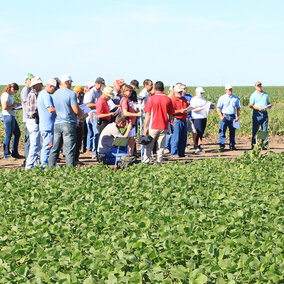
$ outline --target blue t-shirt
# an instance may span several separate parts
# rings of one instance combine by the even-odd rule
[[[184,96],[188,102],[190,102],[192,98],[193,97],[189,94],[185,94]],[[187,117],[190,118],[192,118],[191,113],[192,112],[188,113]]]
[[[71,106],[76,105],[78,105],[77,100],[76,93],[67,88],[63,88],[65,89],[60,89],[55,92],[53,96],[53,100],[56,111],[57,116],[56,117],[55,124],[65,123],[69,123],[75,126],[77,125],[77,117],[73,110],[72,110]]]
[[[39,116],[39,127],[40,131],[53,131],[54,129],[54,124],[56,116],[56,115],[51,113],[46,109],[50,107],[54,107],[54,105],[53,100],[51,96],[46,90],[42,90],[39,94],[37,100],[37,105]]]
[[[240,108],[241,106],[241,104],[239,98],[233,94],[229,96],[227,93],[226,93],[219,98],[217,104],[217,108],[220,108],[222,114],[229,114],[231,115],[236,114],[236,108]]]

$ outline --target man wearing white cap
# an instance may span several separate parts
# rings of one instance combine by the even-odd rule
[[[30,142],[29,137],[29,133],[27,127],[26,128],[27,112],[26,103],[28,95],[29,94],[31,90],[30,86],[31,84],[31,80],[34,76],[30,73],[29,73],[25,75],[25,85],[21,92],[21,101],[23,113],[23,122],[25,134],[25,157],[24,166],[28,156]]]
[[[39,120],[37,104],[38,93],[42,90],[43,82],[40,77],[33,77],[31,80],[31,86],[32,90],[28,95],[26,104],[27,110],[27,116],[26,125],[29,132],[30,143],[29,152],[26,162],[25,167],[26,169],[30,169],[36,166],[37,162],[38,154],[40,150],[40,139],[39,124]]]
[[[189,103],[182,95],[183,89],[182,90],[182,85],[176,85],[174,88],[174,94],[172,98],[172,103],[175,111],[173,115],[174,118],[173,123],[173,133],[171,139],[171,155],[174,156],[184,157],[185,155],[185,150],[187,143],[187,114],[184,110],[188,107]]]
[[[233,125],[233,123],[239,121],[240,111],[241,104],[239,98],[233,94],[233,90],[232,85],[228,84],[225,87],[226,94],[222,95],[218,100],[217,105],[217,112],[220,118],[219,141],[219,149],[222,153],[225,150],[226,131],[229,126],[230,144],[230,150],[237,150],[235,146],[235,132],[236,128]]]
[[[85,94],[83,103],[86,104],[91,109],[86,120],[88,130],[87,135],[87,143],[86,147],[87,149],[87,153],[92,154],[92,157],[95,157],[97,148],[98,140],[97,118],[96,115],[96,104],[99,98],[102,94],[102,90],[105,86],[105,81],[103,78],[99,77],[95,80],[92,80],[88,82],[89,91]]]
[[[70,90],[72,83],[72,78],[67,74],[62,75],[60,89],[55,92],[53,96],[53,100],[56,111],[56,117],[54,127],[54,141],[53,146],[51,150],[48,162],[49,167],[51,168],[55,166],[62,145],[64,145],[65,153],[66,165],[76,166],[75,165],[76,135],[77,120],[77,116],[80,117],[84,115],[82,110],[78,106],[76,93]]]
[[[43,168],[48,165],[48,160],[50,151],[53,145],[54,129],[54,125],[56,113],[52,97],[51,96],[56,90],[57,83],[55,79],[51,78],[48,82],[44,90],[42,90],[39,94],[37,101],[39,117],[39,128],[42,140],[42,146],[40,156],[40,164]]]

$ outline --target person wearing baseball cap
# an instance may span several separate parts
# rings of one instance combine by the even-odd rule
[[[107,101],[113,97],[113,88],[108,86],[103,89],[103,93],[98,100],[96,106],[96,111],[98,122],[98,129],[99,135],[105,127],[110,123],[111,117],[115,115],[115,113],[114,112],[110,112],[110,109]]]
[[[192,111],[192,120],[197,133],[194,146],[195,150],[195,153],[199,153],[203,151],[201,147],[203,135],[206,127],[207,121],[207,114],[206,109],[207,101],[204,97],[203,99],[203,94],[205,93],[204,89],[201,87],[197,87],[195,91],[195,95],[191,100],[190,105],[195,108]]]
[[[88,105],[87,106],[89,107],[90,111],[86,120],[87,128],[87,136],[86,153],[91,155],[93,159],[94,158],[98,157],[97,156],[98,134],[99,135],[97,123],[96,109],[96,105],[98,100],[102,94],[102,90],[105,86],[105,81],[102,77],[98,77],[96,80],[92,80],[88,82],[89,90],[86,94],[85,92],[83,103]]]
[[[23,113],[23,123],[25,134],[25,159],[23,163],[23,166],[25,166],[26,160],[28,155],[30,142],[29,137],[29,132],[26,126],[27,114],[27,110],[26,105],[27,97],[31,90],[30,86],[31,82],[31,79],[35,76],[30,73],[27,73],[25,76],[25,85],[21,92],[20,98],[21,96],[21,101]]]
[[[174,86],[174,94],[172,98],[172,103],[175,111],[173,115],[174,119],[173,120],[173,133],[171,137],[171,153],[172,157],[185,157],[185,150],[187,143],[187,114],[185,111],[189,104],[185,97],[182,96],[183,91],[182,84]]]
[[[85,116],[83,112],[78,105],[76,93],[71,90],[72,82],[72,77],[66,74],[61,77],[61,84],[60,88],[54,93],[53,98],[54,106],[56,110],[56,117],[54,125],[54,141],[53,146],[51,150],[48,162],[48,166],[51,168],[55,167],[62,145],[62,141],[65,151],[65,155],[66,165],[75,166],[75,157],[76,143],[77,135],[76,137],[77,117],[80,119]]]
[[[30,146],[28,155],[25,166],[25,169],[30,169],[37,165],[37,160],[39,151],[41,147],[40,142],[39,119],[37,104],[37,101],[39,93],[42,89],[43,85],[43,82],[40,77],[32,77],[30,87],[32,89],[28,95],[26,104],[27,108],[27,116],[26,125],[29,132],[30,142]]]
[[[39,93],[37,101],[37,105],[39,117],[39,127],[42,143],[42,147],[40,153],[40,164],[43,168],[48,165],[48,162],[50,151],[53,145],[54,135],[54,126],[56,115],[56,111],[54,105],[53,100],[51,95],[56,91],[57,86],[57,82],[54,78],[50,78],[48,82],[44,89]]]
[[[123,79],[118,79],[114,81],[113,86],[113,94],[112,101],[113,101],[115,105],[119,106],[120,105],[121,95],[120,96],[121,91],[121,87],[125,84]]]
[[[225,94],[219,97],[217,104],[217,112],[220,118],[219,141],[219,151],[222,152],[225,150],[226,132],[227,128],[229,128],[230,146],[230,150],[237,150],[235,146],[236,142],[235,141],[235,132],[236,128],[234,126],[234,120],[235,122],[239,121],[240,111],[241,104],[239,98],[233,94],[233,88],[231,84],[227,84],[225,87]]]
[[[263,91],[262,87],[262,83],[258,80],[255,84],[255,92],[251,94],[249,108],[253,109],[252,124],[252,148],[253,150],[255,143],[256,145],[256,138],[255,138],[259,129],[260,126],[263,132],[267,132],[268,128],[268,114],[267,109],[271,109],[272,105],[270,102],[269,97],[267,93]],[[263,149],[267,149],[268,141],[268,134],[264,140],[262,140],[262,147]]]

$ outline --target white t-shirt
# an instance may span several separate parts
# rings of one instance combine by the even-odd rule
[[[207,103],[206,99],[202,98],[204,97],[199,97],[195,96],[191,99],[190,104],[190,106],[197,108],[204,107]],[[206,107],[205,109],[201,110],[197,112],[196,113],[193,109],[192,112],[192,118],[194,119],[198,119],[207,118],[207,114]]]
[[[4,110],[3,108],[3,104],[6,100],[8,102],[8,106],[12,106],[14,104],[14,100],[13,96],[9,94],[6,92],[4,92],[1,96],[2,113],[2,115],[10,115],[15,116],[15,111],[13,110]]]
[[[113,143],[115,137],[123,137],[123,136],[119,130],[115,122],[109,124],[104,128],[99,137],[98,147],[98,151],[100,154],[104,154],[110,151],[110,150],[113,146],[112,147]]]

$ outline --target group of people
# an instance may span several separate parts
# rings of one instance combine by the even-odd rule
[[[18,152],[18,146],[21,133],[14,114],[17,109],[23,108],[23,121],[25,133],[25,169],[31,169],[38,164],[43,168],[47,165],[51,168],[55,166],[64,146],[66,164],[74,166],[79,162],[79,155],[83,145],[83,150],[99,161],[110,164],[124,156],[134,156],[137,152],[136,141],[138,125],[142,139],[141,156],[142,162],[149,163],[156,152],[156,163],[162,163],[164,152],[169,152],[172,157],[184,157],[187,144],[188,131],[192,133],[193,142],[196,153],[202,152],[202,140],[207,122],[207,117],[215,108],[220,118],[219,141],[219,151],[225,151],[226,131],[229,127],[229,144],[230,150],[236,150],[235,131],[239,122],[241,104],[239,98],[233,94],[233,87],[229,83],[225,87],[225,94],[219,98],[216,106],[204,98],[205,90],[201,87],[197,87],[194,96],[188,95],[186,85],[178,83],[169,88],[169,93],[165,95],[163,82],[157,81],[154,85],[151,79],[144,80],[142,90],[137,94],[139,82],[133,79],[128,86],[123,79],[114,80],[113,87],[105,86],[105,80],[99,76],[96,80],[89,81],[85,87],[77,85],[72,89],[72,77],[67,74],[49,79],[43,90],[44,83],[41,78],[28,73],[25,77],[25,86],[21,92],[21,103],[15,103],[13,96],[20,89],[16,83],[9,84],[3,91],[1,96],[2,114],[5,129],[4,152],[4,159],[15,158],[23,158]],[[267,93],[262,90],[262,84],[258,81],[255,86],[256,91],[250,96],[250,106],[253,110],[253,124],[252,147],[256,142],[256,135],[261,125],[262,131],[267,131],[268,121],[267,109],[272,107]],[[127,146],[118,148],[113,144],[116,137],[126,137]],[[9,144],[14,134],[11,153]]]

